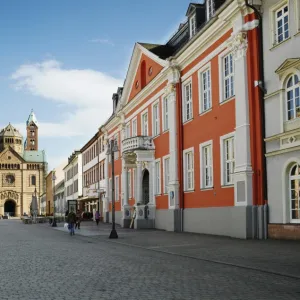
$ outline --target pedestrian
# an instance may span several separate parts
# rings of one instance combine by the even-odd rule
[[[68,215],[67,220],[68,224],[68,228],[70,232],[70,234],[71,236],[75,234],[74,229],[74,225],[76,221],[76,213],[75,215],[74,211],[72,207],[71,210],[69,214]]]
[[[100,219],[100,214],[98,210],[97,210],[95,214],[95,219],[98,227]]]
[[[75,229],[79,228],[78,229],[80,230],[81,219],[81,215],[80,210],[77,210],[76,216],[76,220]]]

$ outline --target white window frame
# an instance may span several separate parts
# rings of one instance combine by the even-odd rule
[[[152,106],[152,136],[155,137],[159,135],[160,133],[160,106],[159,99],[153,103]],[[157,109],[156,113],[155,114],[155,109]],[[156,116],[157,118],[155,119]],[[157,116],[156,115],[157,112]]]
[[[164,132],[169,130],[169,97],[167,96],[163,96],[162,99],[162,113],[163,123],[162,121],[163,130]]]
[[[133,118],[131,122],[132,122],[132,137],[138,136],[137,135],[137,117]]]
[[[185,149],[183,152],[183,157],[184,175],[184,191],[186,192],[190,191],[194,191],[195,187],[194,171],[195,167],[194,152],[194,147],[190,147],[192,148]],[[191,153],[192,157],[192,168],[191,170],[187,170],[186,154]],[[187,187],[188,173],[189,172],[193,173],[192,174],[192,186],[189,188]]]
[[[120,181],[119,176],[115,176],[115,201],[119,201],[120,199]]]
[[[297,115],[297,108],[300,109],[300,105],[299,107],[296,107],[296,98],[295,93],[296,89],[298,89],[300,94],[300,78],[298,74],[296,73],[292,73],[291,75],[286,78],[285,87],[285,104],[286,116],[286,120],[287,122],[292,121],[300,117],[298,116]],[[293,92],[293,99],[292,99],[294,111],[293,116],[293,118],[289,119],[288,100],[288,92],[292,92],[291,91]],[[288,82],[292,77],[293,83],[293,86],[288,88],[287,86]],[[294,76],[297,76],[299,81],[295,85],[294,80]]]
[[[295,224],[296,224],[300,223],[300,219],[293,219],[292,212],[293,211],[292,204],[293,198],[292,200],[291,193],[292,190],[291,185],[291,181],[294,180],[300,180],[300,175],[291,175],[291,172],[293,168],[297,165],[298,165],[297,168],[299,168],[299,165],[296,161],[290,168],[288,174],[288,184],[289,206],[288,204],[289,210],[289,217],[290,223]],[[299,208],[299,203],[300,201],[298,199],[298,206]]]
[[[229,186],[233,186],[234,184],[234,169],[233,167],[232,182],[227,182],[226,179],[226,170],[225,145],[225,141],[232,138],[234,139],[234,150],[233,148],[234,154],[234,166],[235,164],[236,147],[235,136],[235,132],[230,132],[232,133],[229,133],[220,137],[220,151],[221,171],[221,186],[224,187]]]
[[[129,121],[125,126],[125,137],[124,138],[126,139],[131,137],[131,126],[129,125],[131,125]]]
[[[225,102],[234,98],[235,96],[235,73],[234,60],[234,56],[233,59],[233,84],[234,82],[233,94],[231,97],[227,98],[225,98],[225,80],[224,71],[225,73],[224,66],[224,61],[225,57],[231,54],[233,55],[231,50],[228,47],[226,50],[221,53],[218,57],[219,69],[219,101],[220,103]]]
[[[212,107],[212,101],[211,82],[211,62],[209,62],[198,71],[198,77],[199,97],[199,112],[200,114],[203,113],[210,111]],[[203,87],[204,86],[203,79],[203,74],[208,72],[209,70],[209,89],[208,87],[205,91]],[[204,109],[204,94],[209,94],[209,107],[206,109]]]
[[[214,4],[215,6],[214,0],[207,0],[206,3],[207,21],[208,20],[209,20],[213,17],[215,12],[215,9]]]
[[[190,38],[192,38],[196,33],[196,14],[195,14],[191,16],[189,22],[190,34]]]
[[[119,137],[119,132],[118,132],[114,135],[113,139],[117,141],[117,144],[119,151],[115,152],[114,153],[114,160],[118,160],[119,158],[120,144],[119,141],[120,140]]]
[[[163,192],[164,194],[168,194],[168,188],[170,177],[170,155],[167,155],[163,157],[163,190],[164,188]],[[166,171],[167,171],[166,161],[168,161],[168,165],[169,169],[167,173]]]
[[[214,181],[213,174],[213,142],[214,141],[210,140],[209,141],[202,143],[199,145],[200,155],[200,188],[203,189],[208,189],[213,188]],[[209,149],[209,153],[210,165],[206,165],[205,162],[205,149]],[[208,176],[211,177],[211,181],[208,185],[206,182],[206,173],[208,173]]]
[[[189,121],[193,119],[193,100],[192,83],[192,78],[187,79],[182,85],[182,95],[183,107],[182,111],[183,115],[183,121],[184,123]],[[190,98],[188,102],[187,101],[186,97],[185,88],[188,85],[190,85]],[[187,104],[191,105],[190,106],[190,115],[188,119],[187,117]]]
[[[127,175],[128,191],[128,198],[131,199],[132,197],[132,179],[131,172],[132,174],[131,170],[128,170]]]
[[[155,177],[155,192],[154,190],[155,196],[161,195],[161,159],[159,158],[160,159],[156,159],[154,163]],[[158,171],[157,169],[157,164],[159,167]]]
[[[149,118],[148,109],[144,110],[141,114],[141,134],[144,136],[149,136]],[[147,113],[147,133],[144,131],[145,127],[144,121],[144,117]]]

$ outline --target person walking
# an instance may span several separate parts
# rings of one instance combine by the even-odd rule
[[[100,214],[98,210],[97,210],[95,214],[95,219],[98,227],[100,219]]]
[[[74,229],[74,225],[76,221],[76,213],[75,215],[74,211],[72,207],[70,212],[71,213],[69,213],[67,218],[68,226],[70,233],[71,236],[75,234]]]
[[[80,210],[77,210],[76,216],[76,220],[75,229],[78,228],[80,230],[81,219],[81,215]]]

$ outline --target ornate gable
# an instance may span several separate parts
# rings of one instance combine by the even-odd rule
[[[161,45],[145,44],[141,44],[137,43],[134,48],[132,56],[128,70],[125,82],[122,97],[122,104],[124,105],[130,101],[150,82],[158,75],[167,64],[166,60],[162,59],[157,55],[153,53],[159,48],[160,49]]]
[[[281,76],[285,74],[285,72],[293,68],[300,70],[300,58],[289,58],[291,59],[286,59],[275,71],[275,73],[279,75],[281,79]]]
[[[14,150],[10,147],[0,153],[0,163],[13,164],[19,164],[24,162],[24,159]]]

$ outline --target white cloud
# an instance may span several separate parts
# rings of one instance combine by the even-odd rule
[[[106,44],[109,45],[114,46],[114,43],[107,39],[94,38],[94,39],[89,40],[89,42],[94,43]]]
[[[54,137],[65,137],[85,135],[89,136],[97,131],[98,127],[103,124],[112,112],[112,102],[111,98],[113,93],[116,92],[118,86],[122,86],[122,81],[106,74],[98,71],[87,69],[82,70],[76,69],[64,69],[61,63],[53,59],[44,61],[40,63],[22,65],[11,75],[11,79],[14,80],[14,88],[20,91],[26,91],[32,94],[53,102],[60,106],[65,104],[69,106],[69,112],[66,111],[61,117],[62,121],[58,123],[46,122],[39,121],[39,132],[41,136]]]

